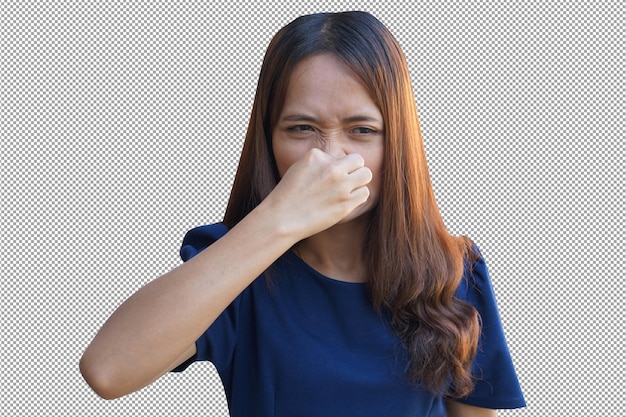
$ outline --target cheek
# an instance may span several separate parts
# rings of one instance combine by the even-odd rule
[[[369,188],[373,198],[377,199],[380,194],[380,190],[382,182],[383,162],[382,152],[376,152],[367,156],[369,156],[369,158],[366,157],[366,162],[368,167],[371,171],[373,176],[369,186]]]
[[[275,137],[272,143],[274,157],[279,175],[281,178],[290,167],[306,153],[309,148],[295,142],[288,142]]]

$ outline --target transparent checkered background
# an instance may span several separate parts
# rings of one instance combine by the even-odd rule
[[[481,246],[490,267],[509,344],[528,405],[527,409],[501,412],[500,416],[623,416],[625,412],[624,350],[625,248],[624,215],[625,70],[625,14],[619,1],[523,2],[475,1],[468,2],[332,1],[230,2],[129,2],[5,2],[0,8],[0,106],[2,221],[0,306],[2,374],[0,404],[2,415],[131,416],[228,416],[223,391],[211,364],[196,364],[182,374],[168,375],[142,391],[112,402],[101,400],[85,385],[78,371],[79,357],[98,329],[119,304],[141,286],[180,263],[177,252],[184,233],[192,227],[221,220],[241,147],[264,51],[274,32],[297,16],[313,12],[358,9],[374,12],[399,39],[409,60],[434,186],[442,212],[452,232],[470,235]]]

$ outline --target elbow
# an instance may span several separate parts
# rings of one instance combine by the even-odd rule
[[[113,376],[111,371],[100,364],[97,358],[91,358],[87,351],[82,357],[79,364],[80,371],[85,381],[96,394],[106,400],[112,400],[121,397],[125,394],[120,389],[120,385]]]

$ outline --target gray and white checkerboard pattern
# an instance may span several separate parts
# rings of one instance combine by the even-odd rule
[[[220,380],[210,364],[196,364],[180,375],[169,375],[136,394],[110,402],[98,399],[81,379],[77,366],[82,351],[117,305],[151,279],[181,263],[176,253],[185,230],[221,219],[236,168],[263,54],[273,33],[299,15],[318,11],[369,10],[382,20],[400,40],[409,61],[435,190],[450,231],[473,237],[487,258],[512,354],[528,404],[526,410],[500,411],[500,416],[622,416],[626,413],[624,354],[625,283],[624,157],[626,101],[625,16],[619,1],[439,2],[228,2],[130,2],[10,2],[2,6],[0,43],[2,240],[1,342],[3,377],[0,410],[3,415],[132,416],[228,416]]]

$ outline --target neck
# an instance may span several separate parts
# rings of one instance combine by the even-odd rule
[[[363,257],[363,247],[367,226],[370,221],[370,216],[365,215],[346,223],[341,223],[302,241],[296,246],[295,251],[307,264],[325,276],[342,281],[353,282],[365,282],[367,278],[365,261]]]

